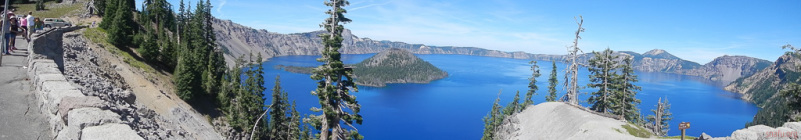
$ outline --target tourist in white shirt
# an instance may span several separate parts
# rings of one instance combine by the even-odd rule
[[[35,24],[33,21],[35,21],[35,17],[33,16],[31,11],[29,11],[27,16],[25,17],[27,21],[27,27],[29,28],[25,34],[24,35],[28,40],[26,41],[30,42],[30,38],[33,33],[34,33],[36,29],[34,28],[33,28]]]

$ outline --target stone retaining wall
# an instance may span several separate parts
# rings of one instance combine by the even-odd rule
[[[51,139],[142,139],[129,125],[122,123],[120,115],[108,110],[109,106],[102,100],[96,96],[87,96],[67,81],[63,73],[64,67],[64,61],[62,43],[62,39],[63,33],[72,31],[84,28],[84,26],[74,26],[65,28],[53,29],[35,37],[30,43],[28,47],[30,51],[28,59],[28,75],[32,82],[37,104],[41,109],[42,113],[48,117],[51,129],[51,133],[55,135]]]

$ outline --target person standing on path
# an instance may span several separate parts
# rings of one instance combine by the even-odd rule
[[[29,11],[27,16],[25,17],[27,20],[27,25],[28,29],[26,34],[25,35],[28,40],[27,40],[29,43],[33,34],[36,30],[35,25],[35,18],[32,14],[32,11]]]
[[[17,50],[17,48],[15,46],[15,41],[16,37],[19,33],[19,22],[18,22],[16,17],[12,15],[9,21],[10,28],[9,31],[8,40],[9,38],[9,44],[7,48],[8,52],[14,52],[11,50]]]
[[[2,44],[2,48],[3,54],[8,55],[10,55],[10,53],[8,50],[9,46],[10,34],[10,30],[9,32],[10,26],[9,22],[10,20],[10,16],[12,15],[14,15],[9,12],[8,14],[3,15],[3,19],[4,17],[5,19],[2,24],[3,32],[4,41]]]
[[[17,34],[21,34],[23,38],[25,38],[27,41],[28,39],[26,32],[28,31],[28,22],[27,18],[23,17],[20,17],[19,22],[19,26],[21,31]]]

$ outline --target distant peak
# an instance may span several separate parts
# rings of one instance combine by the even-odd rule
[[[666,59],[681,59],[671,54],[664,50],[660,49],[654,49],[652,50],[651,50],[642,54],[645,57],[661,58]]]
[[[654,49],[649,51],[648,51],[643,54],[644,55],[659,55],[663,53],[668,53],[664,50],[660,49]]]

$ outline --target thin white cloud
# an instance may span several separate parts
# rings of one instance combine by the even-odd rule
[[[227,2],[227,0],[219,0],[217,7],[216,5],[217,9],[216,10],[219,15],[217,16],[220,17],[225,17],[225,15],[222,11],[222,9]]]
[[[392,1],[387,1],[383,3],[369,4],[365,5],[356,7],[354,8],[349,9],[348,11],[355,11],[361,9],[372,7],[385,5],[390,3]],[[359,3],[354,3],[351,5],[361,5],[359,4],[364,3],[366,2],[361,2]]]

